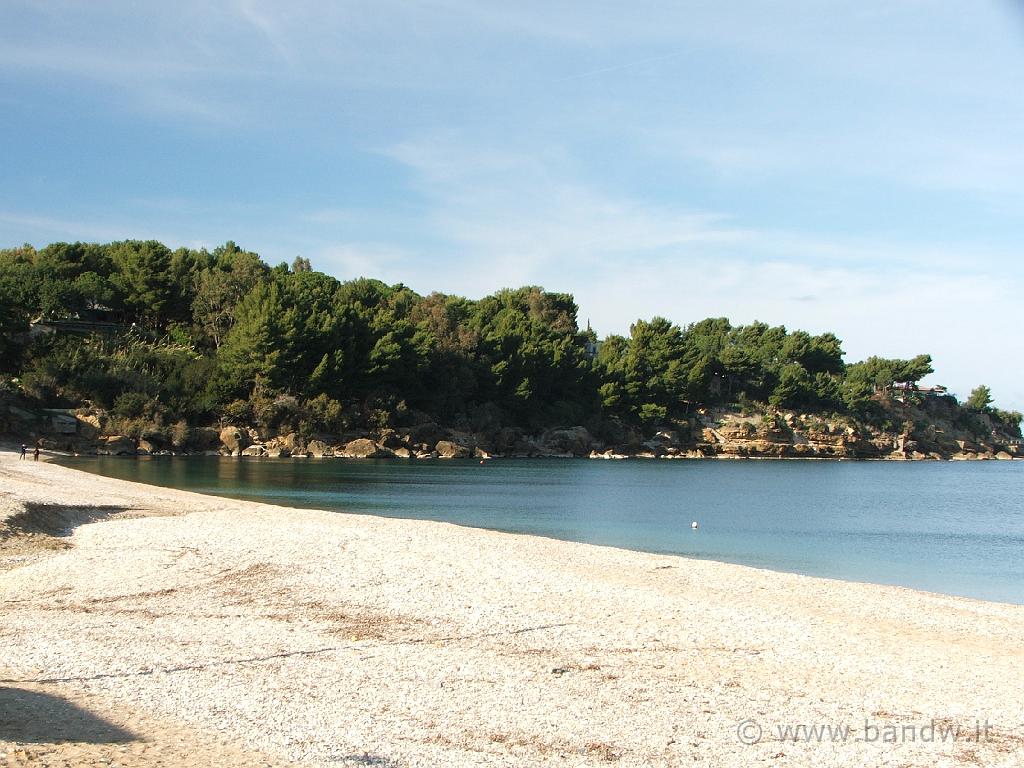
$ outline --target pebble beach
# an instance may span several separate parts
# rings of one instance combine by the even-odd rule
[[[283,508],[114,480],[1,452],[0,462],[0,765],[435,766],[1024,766],[1024,607],[468,528],[448,524]]]

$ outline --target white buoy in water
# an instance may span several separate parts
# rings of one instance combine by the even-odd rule
[[[698,523],[697,521],[693,521],[692,523],[691,521],[691,528],[695,530],[698,529]]]

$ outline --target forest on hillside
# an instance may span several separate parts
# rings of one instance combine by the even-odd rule
[[[574,297],[533,287],[506,289],[476,301],[434,292],[423,297],[407,287],[364,278],[343,282],[313,269],[305,258],[272,267],[231,241],[211,251],[168,247],[156,241],[126,241],[107,244],[55,243],[38,250],[28,245],[0,251],[0,383],[10,391],[44,407],[94,406],[139,429],[228,422],[310,434],[401,425],[423,418],[479,430],[515,426],[532,430],[583,423],[595,434],[609,435],[624,427],[649,431],[685,418],[699,407],[779,408],[851,415],[868,420],[884,416],[883,402],[894,382],[916,382],[933,372],[931,356],[846,362],[840,338],[758,323],[734,326],[726,318],[709,318],[683,327],[661,317],[634,322],[628,335],[603,338],[579,327]],[[991,422],[1018,433],[1021,414],[993,409],[988,389],[980,386],[962,407],[964,419],[983,412]]]

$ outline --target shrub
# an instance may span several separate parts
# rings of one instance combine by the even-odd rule
[[[225,420],[234,425],[249,425],[252,421],[253,413],[249,402],[244,400],[234,400],[225,407],[223,412],[223,416]]]
[[[347,427],[347,420],[344,415],[341,403],[325,394],[321,394],[306,401],[305,407],[307,427],[310,432],[341,432]]]
[[[158,410],[158,405],[146,394],[139,392],[126,392],[115,398],[112,413],[116,416],[127,419],[134,419],[154,416]]]
[[[186,421],[182,419],[174,424],[170,431],[171,443],[177,448],[182,448],[187,444],[191,436],[191,432]]]

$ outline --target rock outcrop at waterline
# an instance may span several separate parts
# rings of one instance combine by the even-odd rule
[[[600,439],[584,426],[560,427],[533,434],[511,427],[478,432],[448,428],[430,422],[406,428],[332,435],[303,436],[295,432],[275,432],[234,425],[221,428],[192,428],[176,445],[153,435],[135,436],[107,433],[108,418],[95,410],[74,415],[80,428],[57,434],[38,421],[21,427],[8,423],[6,430],[21,442],[27,436],[45,448],[82,454],[121,455],[215,454],[250,457],[380,459],[431,459],[564,457],[678,459],[714,458],[725,459],[803,458],[901,460],[963,460],[1024,458],[1019,438],[973,423],[966,426],[955,421],[956,412],[932,411],[926,414],[915,407],[892,408],[885,423],[869,423],[845,417],[777,411],[753,415],[727,410],[701,410],[688,420],[643,434],[635,430],[621,429],[614,440]],[[21,421],[28,421],[32,414],[25,412]]]

